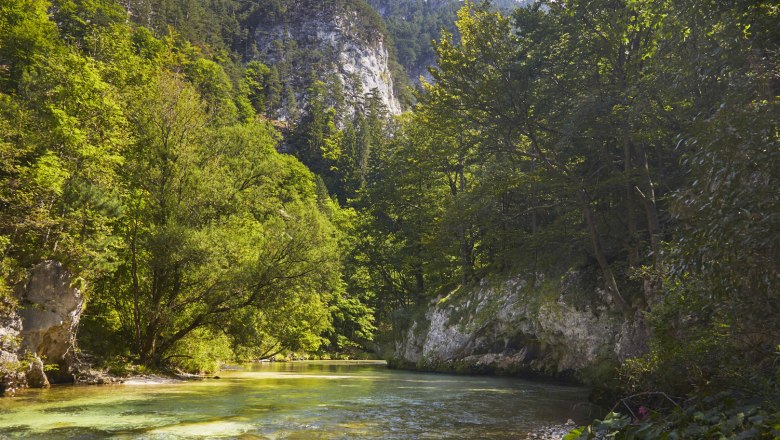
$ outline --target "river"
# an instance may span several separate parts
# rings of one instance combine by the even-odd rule
[[[519,438],[536,426],[564,421],[573,415],[572,406],[587,399],[587,389],[512,378],[434,374],[390,370],[381,362],[314,361],[306,362],[255,364],[240,370],[219,372],[220,378],[170,384],[80,386],[57,386],[44,390],[30,390],[17,397],[0,399],[0,438],[73,439],[168,439],[191,438],[277,439],[355,438],[384,439]]]

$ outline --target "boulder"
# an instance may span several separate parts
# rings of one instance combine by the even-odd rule
[[[25,373],[27,384],[29,387],[36,388],[45,388],[51,386],[44,370],[44,365],[41,359],[35,356],[30,363]]]

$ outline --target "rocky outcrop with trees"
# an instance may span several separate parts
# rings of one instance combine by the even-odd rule
[[[610,380],[611,369],[628,359],[645,354],[648,349],[649,329],[641,314],[628,318],[609,310],[607,293],[583,279],[582,273],[570,272],[556,280],[513,277],[503,281],[484,280],[475,288],[458,290],[444,297],[435,298],[421,316],[412,320],[410,325],[397,339],[390,365],[425,370],[484,374],[535,375],[560,378],[600,385]]]

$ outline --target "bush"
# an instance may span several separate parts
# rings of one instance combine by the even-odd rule
[[[629,415],[611,411],[603,420],[596,420],[592,425],[576,429],[565,436],[563,440],[616,439],[648,440],[665,439],[708,439],[712,438],[749,439],[775,439],[780,437],[780,401],[750,398],[731,392],[724,392],[713,396],[694,400],[667,413],[654,412],[643,407]]]
[[[217,371],[222,363],[230,360],[234,357],[229,339],[223,334],[217,334],[210,330],[202,329],[193,332],[183,339],[177,342],[171,353],[167,355],[168,363],[171,367],[187,373],[200,374],[208,374]]]

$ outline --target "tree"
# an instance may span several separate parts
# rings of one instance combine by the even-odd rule
[[[0,83],[4,90],[14,90],[19,83],[25,69],[39,61],[42,53],[54,50],[57,30],[55,24],[48,19],[47,12],[47,2],[36,0],[26,0],[20,2],[6,3],[0,6],[0,37],[3,41],[0,45],[0,65],[5,66],[0,72]]]
[[[255,119],[255,111],[272,113],[279,110],[282,86],[277,69],[251,63],[246,74],[223,52],[210,45],[194,46],[171,27],[160,40],[153,35],[177,8],[144,18],[143,3],[129,1],[137,20],[151,19],[156,30],[133,26],[117,3],[101,0],[33,1],[0,5],[0,251],[0,307],[9,311],[11,288],[25,278],[26,269],[44,259],[59,259],[69,268],[89,299],[79,336],[85,350],[99,350],[94,354],[129,356],[148,365],[196,368],[197,359],[183,360],[191,353],[211,360],[231,353],[214,347],[216,342],[233,341],[236,350],[246,352],[248,342],[284,350],[317,350],[325,344],[337,348],[370,334],[370,313],[345,286],[341,276],[345,224],[340,208],[322,190],[315,176],[293,157],[276,153],[280,135]],[[196,9],[185,21],[195,30],[204,10]],[[328,130],[338,135],[330,112]],[[341,145],[328,137],[330,152]],[[161,2],[161,10],[176,5]]]
[[[117,89],[103,79],[105,71],[100,64],[75,51],[52,43],[47,58],[38,53],[31,54],[31,63],[9,88],[24,92],[12,95],[2,95],[2,119],[10,127],[3,135],[3,169],[0,174],[3,185],[1,200],[6,207],[2,210],[0,235],[9,236],[9,246],[3,255],[15,259],[24,267],[43,258],[58,258],[69,263],[74,270],[99,267],[111,253],[113,239],[109,227],[110,219],[117,214],[116,194],[112,189],[116,181],[116,171],[122,162],[122,155],[130,136]]]
[[[248,95],[253,107],[258,114],[266,114],[267,105],[266,101],[267,89],[269,86],[267,79],[271,71],[267,66],[257,61],[253,61],[246,64],[245,79],[248,89]]]
[[[377,305],[378,312],[389,317],[397,309],[425,303],[426,299],[454,288],[451,245],[452,237],[441,237],[442,222],[450,192],[447,177],[432,154],[431,145],[437,142],[435,135],[425,126],[408,117],[403,120],[391,139],[376,146],[372,151],[365,184],[355,205],[363,212],[359,228],[356,259],[368,270],[370,289],[375,292],[381,303]]]
[[[275,138],[266,126],[252,125],[221,128],[212,133],[207,127],[207,115],[196,91],[179,76],[163,72],[137,103],[134,120],[138,143],[129,159],[126,178],[128,214],[121,223],[127,245],[122,267],[106,282],[119,286],[114,305],[124,319],[123,327],[130,336],[140,362],[158,366],[180,354],[176,347],[196,330],[228,331],[226,318],[251,308],[261,312],[303,301],[315,305],[306,312],[320,317],[322,328],[329,328],[329,318],[317,304],[325,303],[340,288],[338,251],[333,243],[334,228],[318,209],[312,176],[292,158],[281,156],[274,150]]]
[[[342,154],[342,145],[343,135],[336,125],[336,112],[334,108],[327,105],[327,94],[324,81],[313,80],[311,85],[307,90],[307,101],[302,118],[296,126],[289,142],[297,158],[323,179],[329,192],[337,196],[341,202],[345,202],[344,193],[339,191],[340,174],[345,171],[337,169],[337,163]]]
[[[238,113],[238,109],[233,98],[233,86],[223,68],[215,62],[202,58],[198,58],[188,66],[188,70],[187,74],[189,81],[195,85],[201,98],[207,103],[207,110],[214,122],[224,125],[237,119]]]

